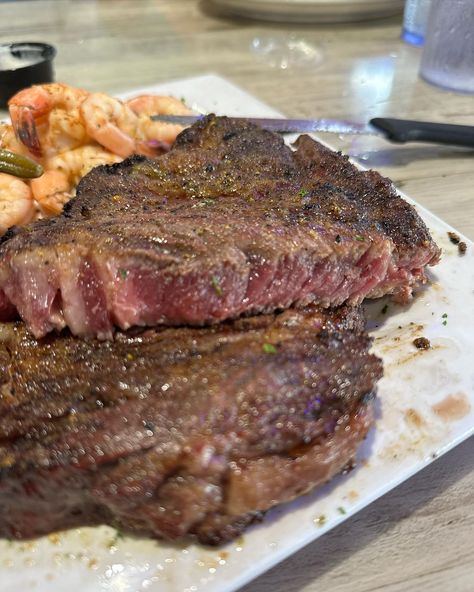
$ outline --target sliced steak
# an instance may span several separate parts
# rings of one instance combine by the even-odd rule
[[[20,323],[1,326],[0,359],[2,383],[0,391],[0,537],[27,538],[67,527],[107,523],[128,531],[172,540],[190,536],[206,543],[219,544],[235,536],[270,507],[289,500],[327,481],[349,464],[373,420],[373,395],[382,371],[380,360],[368,352],[370,340],[363,331],[360,311],[349,308],[324,312],[310,308],[228,322],[208,328],[133,329],[127,333],[117,333],[114,341],[85,341],[66,333],[36,341]]]
[[[171,152],[155,161],[136,157],[117,165],[97,167],[80,182],[78,193],[61,216],[9,231],[0,248],[0,287],[37,338],[67,325],[75,335],[110,338],[115,326],[122,327],[211,323],[245,314],[266,312],[316,302],[325,307],[347,302],[356,305],[366,298],[390,294],[406,302],[414,285],[425,280],[424,266],[436,263],[440,253],[415,209],[398,196],[390,183],[375,172],[359,172],[346,158],[325,148],[308,137],[301,137],[294,153],[279,136],[253,126],[211,116],[180,134]]]

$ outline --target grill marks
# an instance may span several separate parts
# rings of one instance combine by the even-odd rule
[[[152,162],[139,156],[109,167],[98,167],[80,182],[77,197],[68,204],[62,216],[13,231],[0,248],[0,286],[37,338],[67,325],[76,335],[110,338],[114,328],[162,324],[202,324],[314,302],[326,306],[360,302],[365,297],[376,297],[389,292],[402,301],[409,298],[413,285],[424,280],[424,266],[436,262],[440,253],[414,209],[397,196],[389,182],[373,172],[359,172],[342,156],[334,154],[307,137],[298,139],[296,152],[291,151],[278,136],[255,127],[212,116],[183,132],[170,153]]]
[[[83,341],[66,334],[37,341],[19,324],[4,328],[0,358],[7,381],[0,397],[0,536],[24,538],[79,524],[109,523],[128,530],[161,538],[175,539],[191,535],[204,542],[220,543],[234,536],[269,507],[298,495],[339,472],[351,460],[372,422],[372,396],[381,371],[381,362],[367,351],[371,342],[361,330],[364,321],[358,309],[345,308],[327,313],[313,308],[239,320],[205,328],[157,329],[135,330],[118,334],[113,342]]]

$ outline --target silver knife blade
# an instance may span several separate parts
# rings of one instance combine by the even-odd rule
[[[266,118],[240,117],[229,117],[236,122],[242,122],[249,121],[265,129],[279,133],[297,133],[326,132],[340,134],[363,134],[385,136],[382,132],[368,123],[356,123],[344,120],[330,119],[325,118],[309,120],[304,119]],[[187,126],[191,125],[207,116],[205,115],[152,115],[151,120]]]

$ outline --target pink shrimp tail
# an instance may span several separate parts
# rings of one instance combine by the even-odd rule
[[[32,109],[26,106],[16,107],[11,106],[10,109],[15,135],[22,144],[27,147],[31,154],[36,157],[41,158],[43,154]]]

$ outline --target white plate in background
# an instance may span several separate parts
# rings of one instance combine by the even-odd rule
[[[337,22],[362,21],[368,19],[374,19],[396,15],[402,12],[405,0],[210,0],[210,4],[233,14],[263,20],[306,23],[311,22],[331,23]]]
[[[379,384],[378,415],[376,425],[360,449],[357,468],[313,493],[269,512],[262,524],[252,527],[237,541],[218,549],[204,548],[198,545],[178,546],[145,539],[120,538],[113,529],[106,527],[77,529],[25,543],[0,541],[0,592],[34,591],[39,592],[62,592],[66,590],[86,592],[232,592],[337,525],[429,464],[435,458],[474,434],[474,366],[472,362],[474,315],[474,244],[466,239],[468,251],[463,257],[448,239],[449,226],[421,207],[416,206],[444,252],[443,260],[432,272],[433,284],[421,291],[409,307],[400,307],[383,300],[368,305],[375,350],[384,359],[385,375]],[[270,117],[280,114],[218,76],[203,76],[125,93],[129,96],[145,92],[168,93],[184,99],[193,109],[221,114]],[[427,351],[416,350],[412,340],[420,336],[428,337],[433,347]]]

